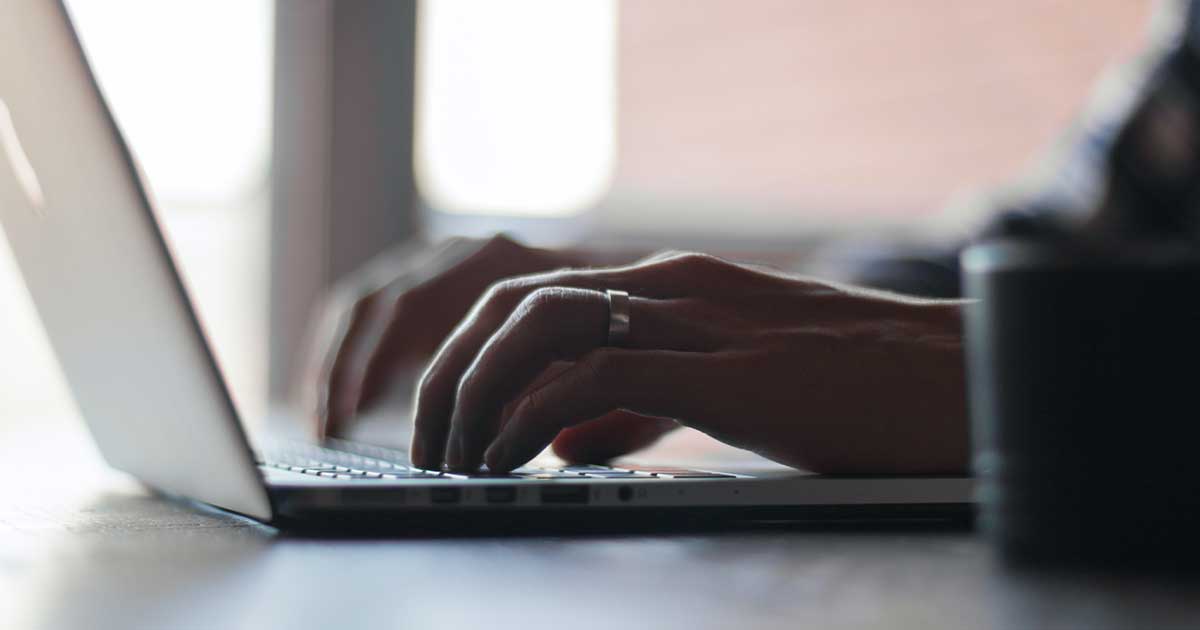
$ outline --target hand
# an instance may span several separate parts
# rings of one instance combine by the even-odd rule
[[[377,261],[338,288],[324,313],[323,334],[311,335],[316,341],[303,378],[306,407],[315,409],[318,435],[335,434],[345,429],[357,411],[371,406],[389,387],[396,387],[407,372],[415,376],[486,288],[501,278],[561,267],[570,261],[554,252],[526,247],[500,235],[488,240],[452,239],[435,248],[407,245]]]
[[[631,266],[592,270],[567,270],[507,279],[488,290],[438,352],[420,383],[411,457],[418,467],[474,470],[484,461],[495,471],[511,470],[532,458],[565,429],[584,430],[593,419],[620,411],[635,419],[630,426],[662,428],[666,417],[785,464],[818,472],[861,473],[913,473],[961,471],[967,466],[967,434],[959,304],[913,300],[782,275],[695,254],[660,256]],[[632,329],[626,348],[605,347],[609,312],[605,288],[630,292]]]

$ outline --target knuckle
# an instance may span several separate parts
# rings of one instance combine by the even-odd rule
[[[507,297],[512,289],[508,284],[508,280],[492,283],[476,301],[469,314],[469,318],[480,317],[486,320],[495,320],[507,314],[503,312],[503,304],[508,301]]]
[[[555,287],[543,287],[530,292],[521,302],[517,310],[518,316],[523,319],[531,319],[538,321],[554,317],[563,304],[565,295],[562,289]]]
[[[404,312],[413,299],[410,292],[403,292],[391,298],[388,305],[391,314],[394,318]]]
[[[478,301],[485,303],[489,303],[495,301],[497,297],[507,290],[506,284],[507,280],[500,280],[494,282],[487,286],[487,287],[481,295]]]
[[[503,251],[510,250],[520,246],[515,240],[503,233],[499,233],[488,239],[484,246],[485,249]]]
[[[427,373],[421,377],[416,389],[416,399],[417,407],[420,408],[429,405],[437,395],[437,391],[431,374]],[[424,414],[417,414],[418,419]]]
[[[685,251],[673,249],[659,250],[645,259],[644,262],[651,263],[660,263],[677,257],[686,253]]]
[[[395,320],[416,314],[421,312],[421,305],[438,302],[439,298],[431,288],[425,285],[418,285],[387,296],[386,308],[390,317]]]
[[[475,392],[478,388],[478,379],[473,370],[463,375],[457,383],[455,391],[458,404],[462,404],[471,400]]]
[[[523,293],[524,288],[521,281],[517,278],[506,278],[493,283],[489,286],[483,297],[483,301],[487,307],[494,309],[497,308],[511,307],[516,298]]]
[[[501,257],[511,256],[520,247],[519,243],[502,234],[486,238],[464,238],[461,243],[455,244],[460,248],[465,250],[469,248],[471,252],[468,259],[482,263],[496,260]]]
[[[717,259],[713,256],[708,254],[695,252],[685,252],[680,254],[673,259],[676,264],[689,269],[709,267],[716,263]]]
[[[365,317],[374,306],[378,298],[378,292],[372,292],[354,299],[350,304],[348,311],[351,318],[356,320]]]
[[[671,274],[691,274],[704,271],[719,263],[719,259],[711,255],[697,252],[672,251],[662,253],[651,259],[649,267],[667,272]]]
[[[415,401],[417,409],[425,411],[442,407],[448,394],[446,386],[446,378],[443,370],[439,369],[436,357],[434,363],[425,371],[416,387]],[[418,412],[415,416],[419,419],[430,414]]]
[[[438,292],[436,283],[427,281],[414,284],[396,292],[393,298],[393,304],[398,305],[409,303],[420,299],[433,298]]]

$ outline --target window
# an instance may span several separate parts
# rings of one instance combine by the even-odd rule
[[[586,212],[594,223],[615,232],[768,236],[836,225],[880,225],[935,217],[956,195],[1006,182],[1065,128],[1104,68],[1129,56],[1140,44],[1152,1],[1100,0],[1083,4],[1042,0],[971,2],[928,0],[899,3],[870,0],[688,0],[490,3],[485,0],[442,0],[421,4],[416,182],[435,212],[547,216]]]
[[[472,0],[441,0],[423,4],[419,16],[416,130],[418,183],[427,199],[446,212],[549,216],[573,214],[596,202],[608,187],[614,158],[615,5],[611,0],[516,0],[505,2],[480,2]]]

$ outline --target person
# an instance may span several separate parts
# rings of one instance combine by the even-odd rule
[[[548,446],[568,461],[599,462],[643,448],[681,424],[787,465],[823,473],[960,473],[969,461],[961,299],[920,297],[816,279],[700,253],[667,252],[619,264],[598,264],[594,254],[536,249],[499,235],[487,241],[453,240],[433,256],[441,273],[416,281],[406,273],[354,299],[320,374],[319,432],[336,435],[410,370],[425,368],[417,387],[411,457],[418,467],[506,471],[521,465]],[[1108,89],[1077,125],[1072,142],[1043,170],[1036,192],[1001,212],[984,234],[1104,240],[1114,234],[1151,237],[1197,233],[1194,209],[1200,161],[1200,77],[1196,47],[1196,2],[1170,2],[1164,12],[1171,16],[1134,73],[1122,73],[1121,107],[1114,107]],[[917,268],[929,272],[942,295],[957,291],[957,269],[952,256]],[[869,284],[895,288],[915,286],[905,264],[874,266]],[[612,339],[613,296],[628,296],[629,334]]]
[[[521,465],[553,441],[557,454],[574,461],[601,461],[647,445],[680,423],[789,465],[824,472],[870,470],[925,472],[963,470],[967,459],[959,302],[916,299],[790,275],[697,253],[665,253],[620,266],[589,267],[497,236],[431,280],[405,291],[378,290],[358,303],[328,374],[325,432],[335,433],[388,387],[398,368],[430,362],[418,389],[411,456],[417,466],[505,470]],[[618,348],[608,346],[609,288],[629,292],[630,335]],[[374,320],[383,330],[366,335]],[[436,351],[431,341],[446,339]]]

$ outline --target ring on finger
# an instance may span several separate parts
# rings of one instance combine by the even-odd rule
[[[630,315],[631,311],[629,294],[624,291],[608,289],[606,293],[609,307],[609,317],[606,346],[621,347],[625,346],[630,335],[631,325]]]

